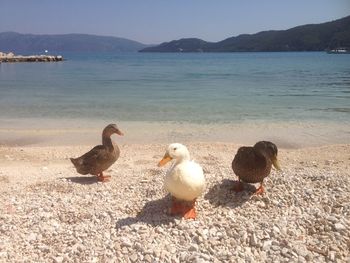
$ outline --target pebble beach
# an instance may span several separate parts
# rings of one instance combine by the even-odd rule
[[[297,148],[280,148],[279,155],[282,171],[273,170],[265,183],[266,192],[262,195],[253,195],[255,185],[246,185],[243,192],[235,193],[232,189],[236,179],[231,168],[231,162],[240,144],[207,142],[188,142],[187,145],[193,159],[202,165],[207,181],[206,190],[196,204],[198,215],[197,220],[187,220],[167,215],[170,198],[163,189],[163,177],[167,168],[158,168],[157,164],[164,153],[166,143],[120,143],[121,157],[106,173],[112,177],[111,182],[99,183],[94,176],[84,176],[77,174],[69,159],[91,149],[88,145],[70,146],[0,146],[0,262],[221,262],[350,262],[350,191],[350,144],[344,144]]]

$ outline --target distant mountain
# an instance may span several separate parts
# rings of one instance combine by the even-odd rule
[[[185,39],[175,40],[170,42],[166,42],[159,45],[158,46],[150,47],[140,50],[140,52],[201,52],[206,51],[208,50],[208,46],[214,44],[197,38],[183,38]]]
[[[51,52],[78,51],[88,52],[107,51],[124,52],[137,51],[143,48],[147,47],[147,45],[134,41],[122,38],[106,36],[100,36],[84,34],[73,34],[51,35],[45,35],[23,34],[12,32],[4,32],[0,34],[0,51],[3,52],[26,53],[35,52],[42,52],[47,49]]]
[[[326,49],[331,49],[337,47],[350,47],[350,16],[330,22],[319,24],[312,24],[295,27],[287,30],[269,31],[265,31],[250,35],[246,34],[228,38],[222,41],[213,43],[194,38],[182,39],[163,43],[157,46],[144,48],[139,52],[248,52],[252,51],[256,52],[265,51],[322,51]]]

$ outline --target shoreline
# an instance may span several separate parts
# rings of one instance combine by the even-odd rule
[[[307,121],[301,122],[289,121],[277,122],[261,121],[257,122],[249,121],[238,123],[222,123],[200,124],[181,122],[158,122],[136,121],[122,121],[116,122],[109,120],[90,120],[82,119],[78,120],[66,119],[0,119],[0,146],[20,147],[31,146],[85,146],[99,144],[102,130],[108,123],[116,123],[126,135],[122,137],[114,135],[112,139],[122,144],[139,144],[181,142],[186,143],[222,143],[233,143],[239,145],[251,145],[260,140],[270,140],[277,144],[279,148],[292,149],[350,143],[350,123]]]
[[[0,192],[9,190],[8,186],[17,184],[23,186],[34,183],[31,181],[41,182],[45,182],[58,179],[64,177],[71,178],[69,177],[89,178],[94,180],[94,176],[89,175],[83,176],[77,173],[74,168],[69,159],[71,157],[77,157],[91,149],[95,145],[54,146],[50,145],[30,146],[6,146],[0,145]],[[288,148],[278,147],[278,158],[283,170],[286,168],[299,170],[302,167],[310,167],[317,170],[321,170],[332,166],[336,167],[345,173],[349,173],[350,158],[346,155],[350,152],[350,144],[336,144],[338,145],[317,146],[301,148]],[[168,143],[150,142],[152,143],[124,143],[116,142],[121,151],[121,155],[117,162],[108,169],[106,173],[114,173],[118,171],[124,171],[128,167],[129,173],[131,170],[147,172],[161,169],[157,167],[157,163],[162,157],[165,149]],[[186,145],[190,152],[192,159],[207,167],[219,165],[215,160],[220,160],[220,166],[234,179],[235,177],[231,168],[231,163],[233,158],[241,144],[220,142],[187,142]],[[2,184],[2,176],[6,179],[6,183]],[[43,173],[49,177],[42,177]]]

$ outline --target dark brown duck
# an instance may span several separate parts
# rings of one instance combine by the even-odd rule
[[[243,186],[241,182],[250,183],[260,183],[260,185],[256,192],[258,195],[264,192],[263,184],[263,180],[271,173],[272,164],[276,169],[280,170],[277,158],[278,151],[277,147],[274,143],[267,141],[259,141],[252,147],[240,147],[237,152],[232,162],[232,168],[234,172],[238,177],[239,181],[235,188],[236,191],[243,191]]]
[[[120,149],[111,139],[111,135],[115,133],[123,137],[123,133],[119,129],[116,124],[110,124],[105,127],[102,133],[102,145],[98,145],[93,148],[88,152],[77,158],[70,158],[78,173],[84,175],[89,174],[97,176],[99,181],[107,181],[111,176],[104,176],[103,172],[116,162],[119,157],[120,153]]]

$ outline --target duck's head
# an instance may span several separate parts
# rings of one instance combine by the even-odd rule
[[[116,124],[110,124],[106,126],[103,131],[103,136],[110,136],[115,133],[121,136],[125,135],[120,131]]]
[[[188,150],[186,146],[179,143],[173,143],[168,146],[164,155],[162,159],[158,164],[159,167],[163,166],[170,161],[174,159],[175,160],[178,162],[182,161],[183,160],[188,160],[190,159],[190,155]]]
[[[281,170],[277,157],[278,151],[277,146],[273,143],[269,141],[258,141],[254,146],[255,149],[263,155],[270,159],[273,165],[277,170]]]

